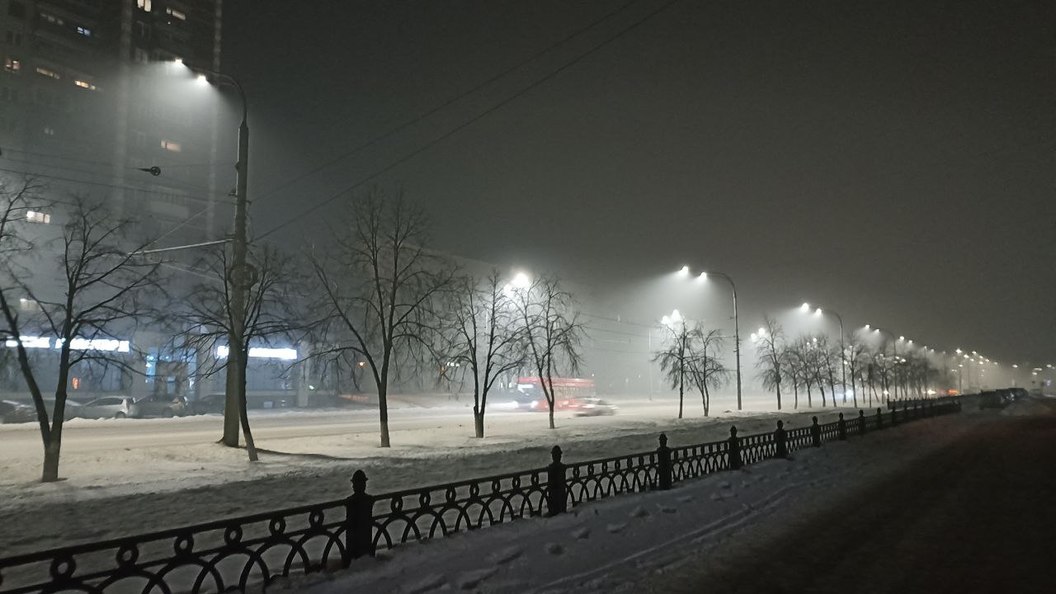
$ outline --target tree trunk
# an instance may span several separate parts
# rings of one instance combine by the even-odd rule
[[[58,474],[60,457],[61,443],[61,431],[52,432],[44,453],[44,460],[42,476],[42,482],[55,482],[59,480]]]
[[[390,439],[388,422],[387,401],[387,386],[378,385],[378,389],[381,447],[386,448],[390,447]]]
[[[239,362],[240,367],[239,374],[240,379],[239,394],[240,398],[239,417],[241,424],[242,431],[245,437],[249,461],[254,462],[258,461],[258,456],[252,434],[248,418],[248,404],[246,392],[246,367],[248,363],[248,357],[242,356]]]
[[[474,420],[475,438],[484,438],[485,434],[484,429],[484,412],[474,407],[474,413],[473,411]]]
[[[777,410],[781,410],[782,406],[781,389],[781,383],[779,380],[776,384],[777,409]]]
[[[710,395],[706,381],[704,385],[703,398],[703,402],[704,414],[707,418],[709,415]]]
[[[554,420],[554,405],[551,400],[549,408],[549,428],[554,429],[556,428]]]
[[[678,419],[683,419],[683,410],[684,388],[684,376],[680,375],[679,384],[679,404]]]
[[[228,447],[239,447],[239,430],[241,402],[244,398],[244,394],[240,394],[238,387],[246,384],[239,376],[240,364],[238,360],[242,351],[239,345],[229,344],[228,357],[226,370],[225,395],[225,404],[223,424],[222,444]]]
[[[807,382],[806,389],[807,387],[808,403],[808,408],[812,408],[812,393],[811,384]]]

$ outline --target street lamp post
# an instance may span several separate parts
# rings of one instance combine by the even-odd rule
[[[236,89],[241,102],[242,116],[238,132],[236,203],[231,269],[227,273],[227,279],[232,288],[228,338],[229,344],[226,371],[226,385],[223,443],[230,447],[237,447],[238,443],[240,417],[234,412],[241,410],[242,393],[245,385],[243,353],[245,352],[244,337],[248,290],[255,282],[255,270],[247,263],[248,249],[247,224],[248,214],[249,130],[248,121],[248,102],[242,85],[232,76],[207,69],[190,68],[200,74],[209,76]]]
[[[844,324],[841,316],[835,310],[825,309],[818,307],[814,313],[820,314],[829,313],[835,316],[839,322],[840,330],[841,362],[841,378],[843,389],[843,402],[846,403],[846,391],[847,387],[846,380],[846,353],[844,333]],[[801,308],[805,311],[809,311],[810,305],[805,302]]]
[[[725,279],[730,285],[732,290],[733,308],[733,314],[735,325],[735,343],[734,347],[736,371],[737,397],[737,408],[739,411],[743,409],[742,394],[742,380],[740,356],[739,323],[737,297],[737,289],[734,281],[730,275],[722,272],[702,272],[699,278],[706,279],[710,274]],[[688,275],[690,269],[684,266],[681,271]]]

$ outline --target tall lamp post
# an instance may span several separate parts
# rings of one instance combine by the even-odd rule
[[[829,313],[836,317],[839,323],[840,331],[841,361],[841,378],[843,389],[843,402],[846,403],[846,393],[847,389],[846,378],[846,352],[844,334],[844,326],[842,318],[835,310],[825,309],[818,307],[813,314],[821,316],[825,313]],[[799,310],[805,313],[811,310],[809,303],[803,303]]]
[[[732,278],[728,274],[721,272],[701,272],[698,278],[706,280],[709,275],[716,276],[725,279],[730,285],[732,290],[733,306],[733,314],[735,325],[735,344],[734,349],[735,355],[737,394],[737,408],[739,411],[743,409],[742,396],[742,380],[740,356],[739,324],[736,286]],[[680,275],[687,276],[691,273],[688,266],[684,266],[680,271]]]
[[[242,85],[232,76],[208,69],[187,67],[198,74],[200,81],[210,77],[237,90],[241,102],[242,116],[238,132],[236,203],[231,269],[227,272],[227,279],[233,290],[230,300],[231,308],[228,337],[229,344],[227,360],[223,443],[230,447],[237,447],[239,435],[239,413],[245,384],[243,355],[245,351],[244,336],[248,289],[255,283],[256,271],[247,263],[248,247],[247,229],[249,149],[248,102]]]

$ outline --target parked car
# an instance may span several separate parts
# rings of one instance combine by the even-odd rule
[[[223,413],[225,408],[225,394],[221,393],[208,394],[190,402],[190,413],[197,415],[212,413]]]
[[[82,405],[79,409],[79,417],[97,419],[100,418],[122,418],[138,416],[134,399],[127,396],[108,396],[93,400]]]
[[[583,398],[580,402],[575,414],[577,416],[605,416],[615,414],[616,407],[601,399],[597,398]]]
[[[183,416],[187,414],[188,408],[186,401],[183,397],[164,394],[157,394],[148,396],[135,401],[133,408],[133,416],[138,417],[152,417],[157,416],[166,417]]]
[[[33,406],[9,400],[0,401],[0,423],[15,423],[32,422],[36,420],[36,412]]]

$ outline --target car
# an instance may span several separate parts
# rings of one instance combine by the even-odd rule
[[[0,423],[15,423],[32,422],[37,419],[35,408],[33,406],[14,401],[4,400],[0,402]]]
[[[184,398],[180,396],[175,396],[167,394],[154,394],[135,401],[133,408],[134,417],[148,417],[159,416],[167,418],[177,416],[184,416],[188,411],[188,407]]]
[[[580,402],[576,410],[575,416],[606,416],[615,414],[616,407],[601,399],[597,398],[583,398]]]
[[[221,393],[211,393],[203,396],[190,402],[190,413],[196,415],[212,413],[223,413],[225,408],[225,394]]]
[[[115,418],[119,419],[138,416],[134,399],[130,397],[116,395],[103,397],[90,401],[82,405],[79,409],[79,417],[95,419],[106,418]]]

